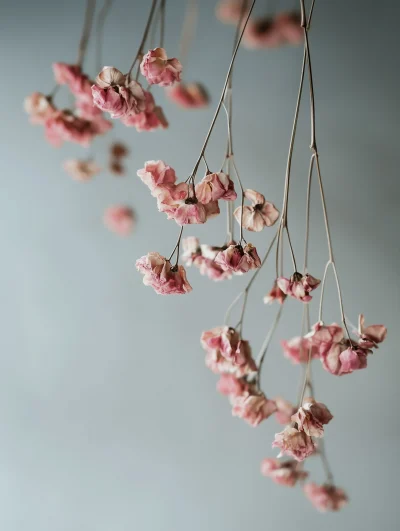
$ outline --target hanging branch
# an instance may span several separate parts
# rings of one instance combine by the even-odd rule
[[[77,65],[82,68],[84,59],[86,52],[90,36],[93,20],[96,4],[96,0],[87,0],[85,13],[84,22],[82,33],[79,45],[78,54]]]

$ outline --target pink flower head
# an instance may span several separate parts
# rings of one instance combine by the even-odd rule
[[[247,273],[250,270],[261,268],[261,262],[256,249],[252,244],[247,244],[244,248],[240,245],[231,244],[224,251],[220,251],[214,261],[225,270],[237,274]]]
[[[157,84],[161,86],[168,86],[180,81],[180,78],[182,70],[182,65],[177,58],[168,59],[165,49],[161,48],[156,48],[151,50],[145,54],[140,65],[140,69],[142,74],[150,84]]]
[[[227,326],[220,326],[204,332],[201,337],[201,344],[206,351],[217,350],[229,361],[236,365],[241,366],[247,364],[252,358],[249,342],[242,339],[236,330]]]
[[[92,160],[85,160],[71,159],[65,161],[63,165],[66,172],[74,179],[78,181],[87,181],[99,173],[102,169]]]
[[[286,400],[281,397],[275,397],[274,400],[276,404],[277,410],[275,414],[275,417],[278,423],[282,425],[290,424],[292,415],[296,412],[296,408],[290,402]]]
[[[278,457],[285,455],[289,456],[300,462],[302,461],[314,453],[315,447],[312,438],[302,431],[300,431],[288,425],[282,432],[275,434],[275,439],[272,445],[273,448],[276,447],[280,449],[280,453]]]
[[[215,257],[221,249],[220,247],[212,247],[208,245],[200,245],[199,240],[193,237],[190,237],[183,240],[183,260],[187,266],[193,265],[199,268],[201,274],[207,276],[212,280],[219,281],[231,278],[231,273],[222,269],[219,265],[215,263]]]
[[[383,342],[385,340],[387,333],[387,328],[383,325],[370,325],[366,327],[364,325],[364,315],[360,313],[359,319],[359,323],[358,334],[360,338],[360,345],[364,348],[377,348],[379,343]]]
[[[221,200],[233,201],[237,198],[237,194],[235,190],[233,181],[225,173],[219,172],[221,173],[209,173],[195,186],[196,196],[201,203],[206,204],[214,201]]]
[[[220,0],[216,7],[216,16],[221,22],[231,24],[237,24],[240,20],[242,13],[243,0]],[[248,7],[245,14],[247,16]]]
[[[261,462],[261,474],[264,476],[269,477],[276,483],[283,486],[294,487],[299,480],[305,480],[308,476],[308,472],[301,469],[296,461],[291,460],[283,462],[277,459],[267,458]]]
[[[324,425],[328,424],[332,419],[333,417],[328,408],[324,404],[317,402],[312,398],[308,398],[303,401],[303,405],[298,410],[290,419],[297,424],[297,429],[304,432],[311,437],[323,437],[324,433]]]
[[[135,127],[138,132],[145,131],[152,131],[159,128],[166,129],[168,126],[168,122],[165,117],[162,108],[156,105],[153,97],[151,93],[145,90],[146,107],[144,111],[136,114],[132,114],[122,117],[121,121],[128,127]]]
[[[189,266],[193,264],[197,258],[202,256],[200,244],[199,239],[195,237],[191,236],[183,239],[182,244],[183,253],[182,257],[185,262],[185,265]]]
[[[296,271],[289,279],[280,276],[277,280],[278,287],[286,294],[303,302],[309,302],[312,298],[310,292],[317,288],[321,281],[317,279],[308,274],[302,275]]]
[[[219,349],[213,350],[206,350],[205,364],[213,373],[218,374],[231,374],[237,378],[241,378],[247,376],[254,375],[257,371],[257,367],[253,359],[254,358],[249,358],[246,364],[239,366],[232,363],[232,361],[226,359],[221,353]]]
[[[262,18],[249,20],[243,36],[243,45],[252,49],[274,48],[284,44],[285,40],[279,28],[271,17],[267,16]]]
[[[134,223],[134,217],[133,210],[126,206],[121,205],[118,205],[107,208],[104,215],[104,222],[107,228],[116,233],[122,236],[126,236],[132,231]]]
[[[202,224],[206,222],[207,218],[207,212],[204,205],[198,201],[196,197],[189,197],[189,191],[186,198],[186,199],[179,204],[174,212],[173,216],[175,220],[178,225],[195,224]]]
[[[167,94],[171,101],[172,101],[181,107],[188,109],[195,109],[207,106],[209,102],[209,96],[204,86],[199,83],[193,83],[187,84],[179,83],[168,89]]]
[[[349,374],[357,370],[363,369],[367,367],[367,354],[371,353],[371,350],[357,347],[355,344],[353,347],[349,347],[345,350],[340,353],[338,359],[338,363],[339,369],[337,373],[332,373],[340,375]]]
[[[176,177],[175,170],[171,167],[167,165],[162,161],[158,160],[159,161],[146,161],[144,168],[137,171],[137,174],[141,179],[149,188],[153,196],[156,196],[156,188],[162,185],[174,185],[176,181]]]
[[[243,227],[249,231],[260,232],[265,227],[272,226],[277,220],[279,216],[279,212],[272,203],[266,201],[263,195],[253,190],[247,189],[244,193],[245,198],[252,202],[252,206],[245,206],[236,208],[234,213],[235,217],[239,224],[242,223]]]
[[[24,108],[26,112],[30,115],[30,120],[32,124],[43,124],[56,112],[56,108],[53,106],[48,97],[43,94],[38,92],[35,92],[29,96],[25,98],[24,103]]]
[[[48,141],[53,145],[57,147],[61,146],[64,141],[68,141],[77,143],[83,146],[88,146],[96,135],[103,133],[94,122],[91,122],[75,116],[68,111],[56,111],[45,121],[45,134]]]
[[[274,401],[269,399],[261,392],[256,391],[255,389],[250,388],[241,395],[232,398],[232,415],[241,418],[254,427],[258,426],[262,421],[270,417],[276,410],[276,406]]]
[[[177,265],[173,267],[167,259],[156,252],[151,252],[136,261],[136,267],[140,273],[144,274],[143,282],[146,286],[150,286],[159,294],[165,295],[172,294],[186,294],[193,290],[186,278],[186,272],[183,266]]]
[[[241,395],[248,389],[248,385],[243,379],[239,378],[232,374],[225,373],[221,374],[220,378],[217,383],[217,390],[222,394],[231,398],[236,397]]]
[[[283,12],[275,16],[274,25],[276,29],[280,34],[285,42],[289,44],[297,45],[302,43],[304,38],[304,32],[301,26],[301,17],[300,13],[296,12]]]
[[[307,483],[303,488],[305,494],[317,510],[322,512],[333,511],[337,511],[339,510],[348,503],[348,498],[343,489],[330,485],[318,485],[314,483]]]
[[[279,287],[276,281],[275,281],[273,286],[271,290],[264,298],[264,303],[266,304],[270,304],[276,301],[280,304],[282,305],[284,302],[287,296]]]
[[[117,69],[113,67],[104,67],[96,78],[95,83],[92,87],[92,92],[94,104],[103,111],[109,112],[112,118],[120,118],[145,111],[146,107],[146,103],[145,92],[138,82],[131,80]]]
[[[71,65],[63,63],[53,63],[53,70],[56,82],[60,85],[66,84],[70,90],[76,97],[77,99],[90,104],[93,106],[91,87],[93,83],[89,79],[82,71],[80,66],[76,65]]]
[[[309,356],[309,351],[311,348],[311,358],[319,358],[319,351],[317,347],[313,345],[312,341],[308,338],[304,337],[295,337],[289,340],[281,340],[281,345],[283,350],[284,356],[291,360],[295,364],[303,363],[307,363]]]

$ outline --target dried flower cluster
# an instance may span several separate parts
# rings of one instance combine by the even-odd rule
[[[309,35],[314,3],[307,13],[304,0],[300,0],[300,11],[256,18],[252,14],[256,0],[224,0],[218,3],[216,14],[221,21],[236,25],[233,54],[211,124],[192,171],[177,171],[189,177],[179,181],[175,169],[161,160],[149,160],[136,173],[156,200],[158,210],[179,226],[178,239],[168,258],[157,252],[149,252],[136,261],[136,268],[143,276],[143,283],[161,295],[188,294],[192,289],[180,260],[187,266],[193,266],[212,281],[228,280],[253,271],[246,286],[229,307],[222,325],[205,331],[201,336],[206,366],[219,377],[216,390],[228,398],[233,416],[241,418],[254,428],[271,417],[284,427],[270,444],[279,450],[278,458],[265,458],[261,464],[261,473],[279,485],[293,487],[300,482],[307,497],[319,511],[337,511],[347,503],[347,494],[335,485],[322,439],[333,417],[327,406],[316,400],[310,367],[314,360],[319,360],[326,371],[336,376],[347,375],[367,367],[368,358],[386,337],[386,328],[382,325],[365,326],[364,316],[360,315],[357,329],[346,319],[342,293],[333,252],[316,137],[314,90]],[[77,62],[73,64],[57,63],[53,65],[56,87],[50,95],[35,92],[25,100],[25,108],[33,124],[44,125],[46,139],[53,145],[58,146],[67,141],[89,147],[97,136],[107,133],[113,126],[103,113],[140,132],[168,128],[168,123],[151,90],[155,84],[164,88],[170,100],[185,109],[203,108],[209,103],[209,97],[202,83],[182,81],[183,63],[194,31],[195,9],[190,2],[182,35],[181,60],[168,57],[164,47],[165,0],[152,0],[148,19],[140,45],[129,70],[125,73],[112,66],[104,66],[92,82],[82,68],[94,12],[87,9]],[[284,182],[283,202],[281,212],[262,193],[243,186],[233,151],[233,94],[232,73],[240,43],[250,48],[270,48],[288,44],[303,44],[304,51],[299,90]],[[311,149],[307,189],[304,266],[298,269],[288,225],[288,211],[292,158],[304,81],[307,74],[310,91]],[[285,306],[291,303],[290,298],[302,314],[302,330],[300,335],[281,342],[283,353],[293,364],[304,366],[301,391],[294,404],[282,397],[267,398],[261,379],[265,357]],[[271,289],[262,300],[277,309],[275,317],[257,356],[253,356],[249,341],[242,338],[249,291],[274,248],[276,267]],[[318,179],[329,255],[321,280],[310,274],[308,266],[310,191],[314,172]],[[227,217],[226,238],[215,245],[202,244],[194,236],[182,237],[187,225],[201,225],[218,216],[225,209]],[[206,158],[208,145],[218,117],[223,109],[227,122],[227,145],[222,166],[211,171]],[[327,274],[330,269],[335,277],[339,299],[340,324],[326,324],[323,319],[323,299]],[[130,233],[134,224],[133,210],[129,206],[119,205],[107,208],[103,222],[111,230],[121,235]],[[91,157],[67,160],[63,167],[75,180],[88,181],[101,170]],[[129,151],[123,144],[113,142],[110,152],[109,169],[118,176],[126,173],[122,161]],[[310,456],[320,457],[327,480],[322,486],[308,481],[309,474],[303,467]],[[274,233],[262,259],[253,244],[246,240],[246,232]],[[53,101],[60,85],[65,85],[75,101],[71,109],[58,109]],[[312,327],[310,320],[310,303],[319,294],[320,300],[318,318]],[[149,49],[150,33],[159,23],[161,28],[159,46]],[[232,327],[231,313],[241,301],[240,321]],[[285,240],[291,257],[291,264],[285,263]],[[198,174],[203,163],[205,167],[200,181]]]

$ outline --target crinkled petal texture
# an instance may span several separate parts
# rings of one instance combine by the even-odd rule
[[[323,437],[324,433],[324,425],[328,424],[332,419],[333,417],[328,408],[324,404],[317,402],[311,398],[309,398],[304,400],[303,404],[291,418],[291,420],[297,424],[297,429],[304,432],[311,437]]]
[[[244,228],[250,231],[257,232],[261,231],[265,227],[272,226],[277,220],[279,216],[279,212],[272,203],[266,201],[263,195],[251,189],[247,189],[244,194],[245,198],[251,202],[253,206],[238,207],[234,213],[235,217],[239,224],[241,223]]]
[[[219,252],[215,259],[216,263],[221,266],[223,270],[238,274],[242,274],[254,269],[261,267],[261,262],[256,249],[252,244],[247,244],[244,248],[240,245],[236,245],[232,244],[224,250]]]
[[[285,300],[287,296],[278,286],[276,280],[270,292],[263,299],[265,304],[271,304],[276,301],[280,304],[282,305]]]
[[[279,457],[286,455],[300,462],[304,460],[315,452],[315,446],[311,437],[307,435],[304,431],[300,431],[288,425],[282,432],[275,434],[275,439],[272,445],[273,448],[276,447],[280,449]]]
[[[141,63],[140,68],[142,74],[150,84],[157,84],[161,86],[168,86],[180,81],[181,71],[182,73],[182,65],[177,58],[168,59],[165,49],[161,48],[156,48],[151,50],[145,54]]]
[[[311,502],[315,508],[321,512],[338,511],[348,503],[348,498],[344,490],[332,485],[318,485],[314,483],[307,483],[303,488],[305,495]]]
[[[387,328],[383,325],[370,325],[366,327],[364,323],[365,319],[363,314],[360,314],[359,319],[359,326],[358,333],[361,339],[360,342],[361,345],[367,348],[377,348],[378,344],[384,341],[386,337],[387,333]]]
[[[183,258],[185,265],[189,266],[193,265],[199,269],[201,274],[208,276],[211,280],[220,281],[233,277],[231,273],[222,269],[215,261],[215,257],[221,249],[220,247],[214,248],[208,245],[201,245],[198,239],[194,237],[188,237],[183,240]]]
[[[317,347],[313,345],[311,340],[309,338],[301,337],[295,337],[289,340],[281,340],[281,345],[283,350],[284,356],[291,360],[293,364],[305,363],[308,361],[310,348],[311,350],[311,358],[319,358],[319,352]]]
[[[85,160],[71,159],[64,162],[63,166],[66,172],[74,179],[78,181],[87,181],[91,179],[101,171],[100,167],[92,160]]]
[[[210,101],[209,96],[204,86],[199,83],[195,83],[185,84],[181,83],[167,89],[167,96],[177,105],[186,109],[196,109],[206,107]]]
[[[140,178],[149,188],[153,196],[156,196],[156,189],[161,185],[174,185],[176,181],[176,177],[175,170],[171,167],[167,165],[161,160],[155,161],[151,160],[146,162],[144,168],[137,171],[137,174]]]
[[[250,388],[250,389],[245,392],[241,395],[237,396],[232,399],[232,415],[241,418],[254,427],[258,426],[261,422],[271,416],[276,410],[276,405],[274,401],[267,399],[265,395]]]
[[[242,395],[248,388],[248,384],[243,379],[239,378],[232,374],[224,373],[220,377],[217,383],[217,390],[222,394],[229,397],[233,398]]]
[[[316,289],[319,285],[321,281],[308,274],[302,275],[296,271],[289,279],[284,277],[279,277],[277,280],[277,285],[285,294],[297,299],[303,302],[309,302],[312,298],[310,292]]]
[[[132,114],[122,117],[121,120],[127,127],[135,127],[138,132],[145,131],[152,131],[160,128],[164,129],[168,127],[168,122],[165,117],[162,108],[155,105],[155,101],[151,93],[145,90],[145,97],[146,107],[144,111],[136,114]]]
[[[131,233],[134,225],[134,215],[133,210],[129,207],[122,205],[117,205],[107,208],[104,215],[104,222],[107,228],[116,233],[122,236],[126,236]]]
[[[283,486],[294,487],[299,480],[303,480],[308,477],[308,473],[300,468],[297,462],[292,460],[282,462],[279,459],[267,458],[261,462],[261,473],[263,476],[271,478],[276,483]]]
[[[203,332],[201,339],[201,344],[206,351],[213,350],[218,350],[220,354],[235,365],[241,366],[247,364],[252,359],[250,346],[248,341],[243,340],[235,329],[227,326],[222,326]]]
[[[159,294],[165,295],[174,294],[184,294],[189,293],[192,289],[186,278],[186,272],[183,266],[171,267],[171,263],[167,259],[156,252],[151,252],[136,261],[136,268],[144,275],[143,282],[145,285],[150,286]]]
[[[233,201],[237,198],[237,194],[235,190],[233,181],[225,173],[219,172],[221,173],[209,173],[203,178],[201,182],[195,186],[196,196],[201,203],[206,204],[215,201],[222,200]]]

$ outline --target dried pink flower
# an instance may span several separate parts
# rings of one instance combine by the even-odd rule
[[[167,165],[162,161],[158,160],[159,161],[146,161],[144,168],[137,171],[137,174],[141,179],[149,188],[152,194],[152,195],[156,195],[156,188],[162,185],[173,185],[176,181],[176,177],[175,170],[171,167]]]
[[[82,71],[80,66],[63,63],[53,63],[53,70],[56,82],[60,85],[66,84],[70,90],[76,97],[77,99],[90,104],[93,106],[91,87],[93,83]]]
[[[168,59],[165,49],[161,48],[155,48],[155,49],[148,51],[144,56],[140,66],[141,73],[147,80],[151,84],[157,84],[161,86],[168,86],[180,81],[180,78],[182,70],[182,65],[177,58]]]
[[[170,294],[186,294],[193,290],[186,278],[186,272],[183,266],[177,265],[172,268],[170,261],[156,252],[151,252],[136,261],[136,267],[140,273],[144,274],[143,282],[146,286],[150,286],[159,294],[165,295]]]
[[[64,141],[74,142],[84,146],[88,146],[96,135],[104,133],[104,129],[100,128],[97,123],[88,121],[73,115],[70,111],[56,111],[45,122],[45,134],[48,141],[53,145],[57,147],[61,146]]]
[[[216,7],[216,17],[222,22],[232,24],[237,24],[240,20],[242,12],[243,0],[220,0]],[[248,11],[247,7],[246,14]]]
[[[259,232],[265,227],[272,226],[277,220],[279,216],[279,212],[272,203],[266,201],[263,195],[251,189],[247,189],[244,193],[245,198],[251,202],[253,206],[245,206],[236,208],[234,213],[235,217],[239,224],[242,222],[242,226],[249,231]]]
[[[303,363],[307,363],[309,356],[309,350],[311,347],[311,358],[320,358],[318,347],[314,346],[312,342],[309,338],[303,337],[295,337],[289,340],[281,340],[281,344],[283,351],[284,355],[289,359],[295,364]]]
[[[56,111],[56,109],[45,95],[39,92],[35,92],[29,96],[25,98],[24,103],[24,108],[26,112],[30,115],[30,120],[32,124],[44,124],[46,120],[50,118]]]
[[[239,244],[237,245],[233,244],[228,246],[225,250],[219,252],[214,261],[225,270],[237,274],[247,273],[250,270],[261,268],[261,262],[256,249],[252,244],[247,244],[244,248]]]
[[[292,457],[297,461],[301,462],[315,452],[315,446],[311,437],[304,432],[296,429],[288,425],[282,432],[275,434],[275,439],[272,445],[273,449],[275,446],[281,450],[278,457],[285,455]]]
[[[278,14],[277,14],[274,20],[274,25],[276,29],[281,35],[284,41],[289,44],[297,45],[302,43],[304,39],[304,32],[301,26],[301,16],[299,12],[283,12]]]
[[[146,107],[144,111],[136,114],[131,114],[122,118],[121,120],[127,127],[135,127],[138,132],[145,131],[152,131],[161,128],[166,129],[169,125],[160,106],[156,106],[154,99],[151,93],[145,90]]]
[[[224,357],[235,365],[241,366],[247,364],[252,357],[251,354],[251,349],[248,341],[242,340],[238,332],[233,328],[226,326],[219,326],[207,331],[203,332],[201,338],[201,344],[206,351],[215,350],[219,351]]]
[[[74,179],[78,181],[87,181],[99,173],[102,169],[92,160],[85,160],[71,159],[64,162],[63,166],[66,172]]]
[[[254,358],[249,358],[246,364],[239,366],[234,364],[229,360],[228,360],[222,355],[220,350],[216,349],[216,350],[206,350],[205,364],[213,373],[218,374],[231,374],[238,378],[255,374],[257,371],[257,367],[253,359]]]
[[[264,476],[269,477],[276,483],[283,486],[294,487],[299,480],[303,480],[307,478],[309,474],[300,468],[298,462],[291,460],[285,461],[283,462],[277,459],[267,458],[261,462],[261,474]]]
[[[275,417],[278,423],[282,425],[290,424],[292,415],[297,411],[293,404],[286,400],[281,397],[275,397],[274,400],[276,404],[277,410],[275,414]]]
[[[104,222],[107,228],[116,233],[122,236],[126,236],[132,231],[134,224],[134,214],[132,209],[126,206],[122,205],[116,205],[107,208],[104,214]]]
[[[276,406],[274,401],[269,399],[261,392],[260,392],[250,387],[239,396],[232,397],[232,415],[241,418],[254,427],[258,426],[262,421],[270,417],[276,410]]]
[[[317,402],[312,398],[306,398],[303,402],[303,404],[291,418],[291,420],[297,424],[297,429],[304,432],[311,437],[323,437],[324,433],[324,425],[328,424],[332,419],[333,417],[328,408],[324,404]]]
[[[191,83],[187,84],[179,83],[168,89],[167,94],[171,101],[184,108],[189,109],[195,109],[207,106],[209,102],[209,96],[204,86],[199,83]]]
[[[232,274],[228,271],[224,271],[215,261],[215,257],[222,248],[218,247],[214,247],[207,245],[201,245],[198,239],[194,237],[188,237],[183,240],[183,259],[186,266],[194,265],[199,268],[201,274],[207,276],[212,280],[219,281],[231,278]]]
[[[221,200],[233,201],[237,198],[237,194],[235,190],[233,181],[225,173],[219,172],[221,173],[209,173],[195,186],[196,196],[201,203],[206,204],[216,201]]]
[[[379,343],[383,342],[385,340],[387,333],[387,328],[383,325],[370,325],[365,328],[364,323],[365,319],[363,314],[360,314],[359,319],[359,323],[358,334],[360,338],[360,345],[365,348],[377,348]]]
[[[303,275],[297,272],[296,272],[288,279],[284,277],[279,277],[277,280],[278,287],[286,294],[303,302],[309,302],[312,298],[310,292],[317,288],[321,281],[317,279],[308,274]]]
[[[112,118],[120,118],[145,111],[146,107],[146,102],[145,93],[140,84],[121,73],[117,68],[105,66],[96,78],[95,84],[91,86],[94,104],[103,111],[109,112]]]
[[[279,287],[276,281],[275,281],[273,286],[270,292],[263,299],[265,304],[270,304],[276,301],[280,304],[282,305],[284,302],[287,296]]]
[[[348,498],[343,489],[330,485],[318,485],[314,483],[307,483],[303,488],[305,494],[314,506],[317,509],[322,512],[333,511],[337,511],[344,507],[348,502]]]
[[[271,17],[269,16],[256,19],[250,19],[246,27],[243,37],[243,45],[252,49],[275,48],[284,44],[285,40],[279,28]]]
[[[232,374],[222,373],[217,383],[217,390],[222,394],[226,396],[233,397],[239,396],[243,394],[248,388],[248,384],[243,379],[239,378]]]

